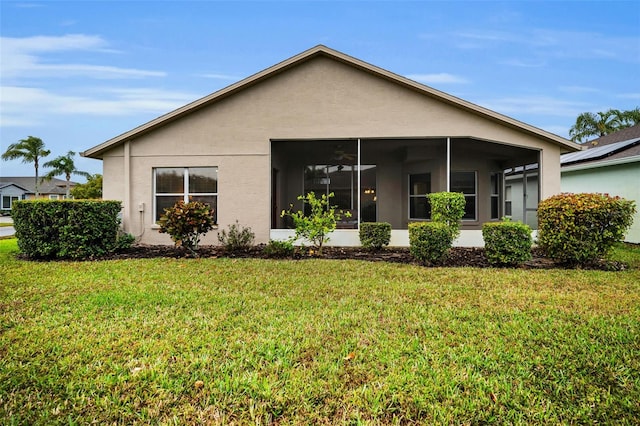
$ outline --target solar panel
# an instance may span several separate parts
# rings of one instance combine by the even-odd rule
[[[566,165],[572,163],[603,158],[623,149],[634,145],[640,142],[640,137],[628,140],[614,143],[602,146],[598,146],[582,151],[565,154],[561,155],[561,164]]]

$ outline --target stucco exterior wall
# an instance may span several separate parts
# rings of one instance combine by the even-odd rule
[[[123,200],[127,206],[124,213],[126,230],[141,237],[141,242],[155,244],[170,244],[170,237],[153,229],[153,205],[152,170],[156,167],[218,166],[218,221],[221,230],[237,220],[243,225],[250,226],[256,234],[256,242],[268,242],[271,211],[270,191],[271,163],[271,140],[346,138],[417,137],[472,137],[540,150],[543,179],[541,185],[543,197],[559,192],[559,148],[533,135],[452,105],[332,59],[321,56],[307,61],[234,94],[186,115],[129,141],[128,151],[120,145],[104,154],[104,198]],[[218,243],[213,232],[204,240],[204,244]],[[137,211],[144,202],[143,212]],[[486,185],[481,178],[478,184]]]
[[[578,170],[566,170],[562,172],[561,183],[561,188],[562,192],[570,192],[575,193],[586,192],[607,193],[613,196],[619,196],[636,202],[636,209],[640,210],[640,161],[630,163],[613,165],[605,167],[601,167]],[[635,215],[633,224],[626,236],[625,241],[636,243],[640,243],[640,211]]]

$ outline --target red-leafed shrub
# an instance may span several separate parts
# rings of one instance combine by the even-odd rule
[[[201,235],[204,235],[214,227],[213,211],[208,204],[198,201],[191,201],[187,203],[181,200],[176,203],[173,207],[166,209],[164,215],[162,215],[158,222],[160,226],[160,232],[169,234],[177,247],[181,246],[191,251],[197,250]]]
[[[538,242],[549,257],[566,263],[578,265],[592,263],[606,254],[611,248],[615,242],[622,240],[626,232],[632,224],[635,211],[635,203],[616,196],[612,197],[606,194],[590,193],[583,193],[575,194],[566,193],[553,196],[541,202],[538,207]]]

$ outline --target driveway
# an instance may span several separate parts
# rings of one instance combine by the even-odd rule
[[[14,234],[15,234],[15,230],[13,226],[0,226],[0,237],[10,236]],[[0,217],[0,224],[3,224],[8,223],[13,224],[13,223],[10,217],[2,216],[4,217]]]

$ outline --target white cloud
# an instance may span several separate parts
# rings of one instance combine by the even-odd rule
[[[587,103],[560,99],[544,96],[520,96],[518,97],[508,97],[482,100],[477,103],[495,111],[512,116],[533,115],[546,115],[576,118],[581,113],[590,109],[591,105]]]
[[[462,77],[447,73],[434,73],[432,74],[412,74],[406,75],[406,77],[415,81],[426,84],[464,84],[469,82],[468,80]]]
[[[125,68],[103,65],[95,65],[72,63],[55,63],[45,60],[45,56],[50,53],[83,51],[104,52],[115,52],[108,49],[106,41],[98,36],[78,34],[72,34],[61,36],[38,36],[19,38],[1,37],[0,41],[2,48],[0,54],[0,70],[3,80],[12,79],[37,78],[58,78],[82,76],[99,79],[110,79],[156,77],[164,77],[166,72]]]
[[[566,93],[576,94],[585,93],[602,93],[602,90],[596,88],[583,86],[561,86],[560,85],[559,90]]]
[[[2,97],[1,123],[3,127],[30,126],[38,125],[53,117],[63,115],[118,116],[141,114],[162,114],[180,107],[198,97],[197,95],[181,92],[141,88],[132,88],[96,90],[85,90],[88,95],[68,94],[62,94],[38,88],[3,86],[0,90]]]
[[[240,80],[240,78],[236,76],[227,74],[211,73],[206,73],[204,74],[199,74],[196,76],[205,78],[221,80],[234,81]]]
[[[621,94],[617,96],[619,98],[637,100],[635,99],[640,100],[640,93],[628,93],[624,94]]]
[[[456,47],[463,49],[487,49],[507,44],[518,45],[522,55],[529,57],[524,63],[530,62],[532,53],[536,58],[535,63],[540,58],[559,58],[602,59],[617,60],[625,62],[640,62],[640,49],[638,44],[637,37],[613,36],[596,32],[553,30],[541,28],[519,28],[517,32],[485,30],[468,30],[453,32],[447,35]]]

